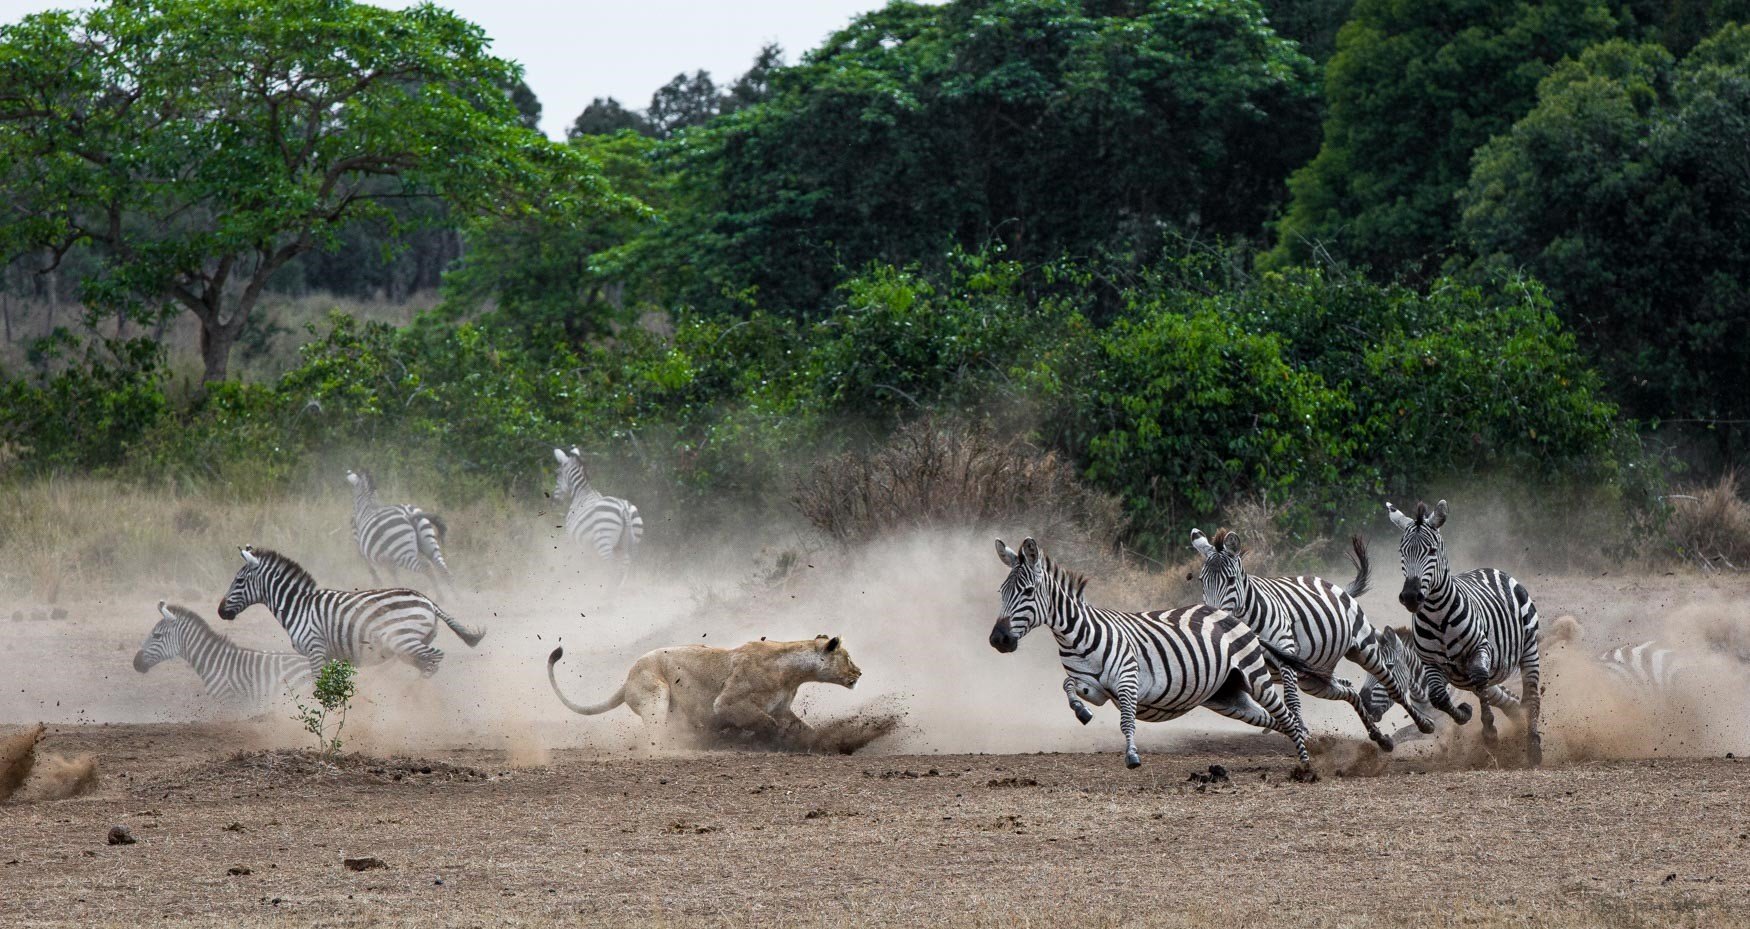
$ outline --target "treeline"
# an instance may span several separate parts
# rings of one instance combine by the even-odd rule
[[[346,290],[328,280],[372,280],[365,255],[440,254],[442,304],[404,331],[335,320],[275,384],[228,383],[209,353],[206,388],[180,393],[151,345],[68,341],[6,384],[0,434],[16,469],[99,468],[186,480],[298,482],[327,448],[353,448],[457,487],[533,479],[547,443],[579,441],[672,503],[782,497],[807,451],[857,447],[924,413],[971,417],[1061,452],[1094,487],[1122,497],[1137,545],[1153,549],[1243,498],[1282,501],[1299,530],[1331,533],[1381,494],[1417,496],[1433,481],[1506,474],[1544,496],[1647,505],[1672,449],[1710,468],[1739,463],[1750,400],[1738,386],[1750,347],[1743,155],[1750,145],[1750,36],[1735,0],[1225,0],[959,0],[935,7],[899,2],[861,16],[792,63],[771,47],[724,87],[703,72],[677,76],[641,111],[602,97],[576,118],[566,143],[546,143],[529,130],[539,105],[470,25],[435,14],[366,13],[340,0],[297,0],[278,15],[306,26],[227,45],[224,28],[205,27],[208,58],[272,39],[325,62],[321,30],[366,15],[395,38],[375,53],[427,50],[377,102],[389,127],[470,154],[464,165],[429,163],[412,147],[388,150],[338,207],[308,192],[332,162],[294,168],[276,193],[332,211],[262,217],[259,188],[212,176],[198,215],[251,217],[255,240],[222,222],[192,239],[56,221],[57,200],[86,194],[15,167],[9,197],[43,219],[0,239],[21,262],[49,248],[82,267],[81,299],[97,313],[185,312],[163,286],[209,283],[229,244],[258,272],[277,241],[309,244],[261,278],[265,287]],[[0,72],[0,145],[17,154],[46,117],[6,103],[8,86],[65,93],[50,73]],[[49,62],[59,19],[0,38]],[[247,12],[248,0],[174,0],[166,9]],[[136,200],[75,208],[160,209],[166,194],[154,188]],[[212,151],[259,142],[243,132],[207,136]],[[207,151],[152,150],[153,159],[202,161]],[[238,283],[202,292],[231,307]],[[340,138],[353,122],[313,120]]]

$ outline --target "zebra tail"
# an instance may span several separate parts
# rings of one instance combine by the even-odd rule
[[[486,630],[469,627],[447,613],[433,602],[433,609],[437,616],[469,647],[476,647],[486,634]]]
[[[1352,537],[1353,554],[1352,558],[1357,568],[1357,575],[1346,588],[1346,592],[1353,598],[1359,598],[1369,589],[1370,575],[1370,565],[1365,542],[1361,535],[1357,534]]]
[[[435,531],[436,537],[440,543],[444,541],[447,534],[447,526],[444,520],[436,514],[421,510],[420,516],[431,523]]]
[[[1285,667],[1299,676],[1310,676],[1314,678],[1324,678],[1325,674],[1314,668],[1298,657],[1282,650],[1262,636],[1256,636],[1257,640],[1264,650],[1268,664],[1272,664],[1277,668]]]
[[[621,705],[624,701],[624,684],[603,702],[591,705],[582,705],[574,703],[562,691],[557,682],[554,667],[563,655],[563,647],[556,647],[550,654],[547,662],[549,682],[554,692],[565,707],[580,715],[598,715],[609,711]]]

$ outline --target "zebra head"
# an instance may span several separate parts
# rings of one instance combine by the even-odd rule
[[[162,600],[158,602],[160,618],[133,659],[133,667],[137,672],[144,673],[157,664],[180,655],[182,647],[180,625],[179,608],[169,606]]]
[[[1426,691],[1423,683],[1423,663],[1410,638],[1412,633],[1407,627],[1400,629],[1389,626],[1379,631],[1375,641],[1379,660],[1402,693],[1419,706],[1427,703]],[[1367,707],[1376,723],[1393,704],[1393,699],[1379,681],[1369,675],[1360,693],[1363,705]]]
[[[1425,503],[1418,502],[1414,517],[1405,514],[1388,502],[1386,506],[1390,519],[1403,533],[1400,545],[1400,560],[1405,582],[1398,599],[1408,611],[1417,612],[1434,584],[1447,572],[1447,558],[1439,531],[1447,519],[1447,502],[1441,499],[1431,512]]]
[[[258,554],[253,546],[245,545],[239,549],[244,563],[235,576],[218,609],[220,619],[230,621],[250,606],[265,601],[267,594],[267,562]]]
[[[348,482],[354,487],[355,498],[368,496],[374,493],[374,482],[368,471],[358,469],[347,471],[346,476]]]
[[[1206,606],[1237,613],[1247,582],[1247,577],[1241,562],[1243,554],[1237,543],[1237,534],[1225,529],[1219,530],[1212,541],[1196,528],[1191,531],[1192,546],[1204,559],[1201,574],[1203,589],[1203,601]]]
[[[1012,569],[1000,589],[1001,609],[989,637],[990,644],[1000,653],[1013,653],[1018,647],[1020,640],[1043,620],[1045,609],[1038,590],[1043,576],[1041,554],[1036,541],[1030,537],[1023,541],[1019,554],[1005,545],[1001,539],[995,540],[999,559]]]
[[[589,477],[582,460],[582,453],[579,447],[575,445],[569,450],[554,447],[553,453],[559,467],[555,485],[552,495],[556,500],[564,500],[578,495],[589,486]]]

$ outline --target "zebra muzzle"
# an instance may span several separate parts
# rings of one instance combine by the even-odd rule
[[[989,637],[989,641],[992,647],[1001,653],[1013,653],[1018,647],[1018,638],[1014,636],[1010,628],[1010,623],[1005,617],[997,621]]]

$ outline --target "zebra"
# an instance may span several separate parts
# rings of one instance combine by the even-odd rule
[[[1062,686],[1072,710],[1084,726],[1093,718],[1083,701],[1099,705],[1116,698],[1126,745],[1125,764],[1134,769],[1142,763],[1135,742],[1135,721],[1169,721],[1201,705],[1246,723],[1285,734],[1295,743],[1302,770],[1310,768],[1303,724],[1272,684],[1272,667],[1303,665],[1295,656],[1279,651],[1230,614],[1205,605],[1162,611],[1131,613],[1092,608],[1084,598],[1086,579],[1058,567],[1042,554],[1034,538],[1026,538],[1018,554],[998,539],[995,546],[999,557],[1011,570],[1000,589],[1001,611],[988,640],[999,653],[1013,653],[1026,633],[1043,624],[1055,635],[1066,676]]]
[[[1358,574],[1346,589],[1318,577],[1255,577],[1245,572],[1235,533],[1222,529],[1210,540],[1198,529],[1191,530],[1192,547],[1204,558],[1201,573],[1204,604],[1230,613],[1279,650],[1299,657],[1312,670],[1300,677],[1291,668],[1282,671],[1285,696],[1302,687],[1316,697],[1347,702],[1355,708],[1371,738],[1384,752],[1394,749],[1393,739],[1380,731],[1360,692],[1331,672],[1346,657],[1383,684],[1392,700],[1403,705],[1421,732],[1433,732],[1435,723],[1414,701],[1419,692],[1412,677],[1380,656],[1378,636],[1356,599],[1368,588],[1370,569],[1365,543],[1358,535],[1351,539]],[[1290,696],[1289,703],[1298,713],[1298,698]]]
[[[180,656],[188,662],[201,679],[207,695],[258,707],[267,705],[276,698],[304,691],[312,684],[309,662],[299,654],[256,650],[238,646],[226,636],[213,630],[203,618],[189,609],[158,601],[160,618],[133,659],[133,668],[142,675],[163,661]]]
[[[352,529],[360,553],[367,565],[374,583],[382,583],[376,567],[384,564],[394,575],[398,570],[425,574],[449,584],[450,573],[440,547],[447,530],[444,521],[437,515],[413,506],[379,503],[374,482],[367,470],[348,470],[346,477],[354,490]]]
[[[219,618],[229,621],[253,604],[264,603],[286,630],[296,650],[307,660],[315,674],[330,660],[345,660],[357,666],[375,665],[396,658],[418,668],[424,677],[435,673],[444,653],[431,644],[436,634],[436,622],[440,619],[470,647],[476,646],[486,633],[467,627],[417,591],[402,588],[358,591],[319,589],[309,573],[289,557],[270,550],[244,546],[240,550],[244,564],[234,578],[219,607]]]
[[[1413,518],[1386,502],[1389,518],[1402,532],[1400,556],[1405,582],[1398,598],[1414,616],[1411,626],[1415,651],[1423,666],[1423,683],[1428,700],[1462,726],[1472,717],[1469,704],[1454,704],[1448,684],[1478,694],[1484,739],[1492,744],[1496,737],[1492,706],[1514,713],[1522,711],[1526,719],[1525,754],[1529,765],[1541,764],[1539,615],[1526,588],[1508,574],[1495,569],[1479,569],[1456,575],[1449,573],[1447,556],[1440,533],[1449,513],[1446,500],[1440,500],[1432,511],[1419,502]],[[1498,686],[1517,671],[1521,679],[1521,697],[1515,702]]]
[[[1626,686],[1661,690],[1672,689],[1696,669],[1697,663],[1692,657],[1654,640],[1620,646],[1595,655],[1594,661],[1617,682]]]
[[[637,507],[625,499],[604,495],[592,486],[579,449],[575,444],[570,450],[554,448],[553,453],[559,467],[552,496],[558,500],[569,500],[563,527],[572,539],[590,544],[604,562],[615,560],[617,552],[622,568],[620,579],[623,583],[631,569],[633,558],[643,533],[643,519]]]

